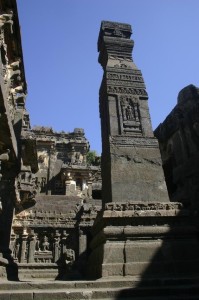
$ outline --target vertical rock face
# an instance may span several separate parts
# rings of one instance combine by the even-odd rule
[[[103,184],[102,193],[104,203],[110,202],[133,201],[169,201],[162,169],[159,149],[157,141],[153,134],[148,106],[148,97],[141,72],[134,63],[132,57],[133,42],[130,38],[132,32],[131,25],[104,21],[102,21],[98,42],[99,61],[103,68],[104,73],[100,90],[100,110],[102,134],[102,180]]]
[[[28,206],[35,203],[35,187],[33,177],[37,169],[36,140],[30,135],[30,126],[29,115],[26,109],[26,102],[27,88],[24,69],[22,48],[21,44],[20,29],[17,10],[17,5],[15,0],[0,0],[0,277],[5,276],[4,267],[12,262],[11,252],[9,248],[14,208],[19,207],[23,209],[24,205]]]
[[[198,183],[199,181],[199,171],[198,167],[199,163],[199,94],[199,88],[192,85],[189,85],[181,90],[178,96],[178,103],[162,123],[157,128],[155,131],[155,135],[159,141],[164,171],[169,194],[171,201],[180,201],[186,206],[198,211],[199,207],[198,201],[199,193]]]

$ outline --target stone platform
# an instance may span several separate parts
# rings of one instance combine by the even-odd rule
[[[92,229],[93,235],[93,239],[90,245],[92,251],[88,263],[88,274],[92,279],[96,278],[116,276],[126,277],[127,276],[139,276],[145,279],[150,279],[155,277],[162,278],[177,278],[197,276],[198,272],[199,264],[198,254],[199,248],[197,228],[197,216],[193,216],[189,210],[185,209],[181,203],[174,203],[168,202],[164,203],[142,202],[115,203],[111,202],[106,204],[105,209],[97,217]]]
[[[199,299],[199,289],[198,278],[189,280],[191,279],[184,278],[180,280],[175,280],[167,279],[163,280],[157,279],[144,281],[140,278],[136,277],[130,277],[125,279],[118,278],[110,279],[102,279],[95,281],[41,281],[1,282],[0,287],[0,300],[59,300],[74,299],[78,300],[89,299],[97,300],[104,299],[110,300],[125,299],[145,299],[149,300],[156,299],[164,300],[172,299],[177,300],[190,299],[188,300]]]

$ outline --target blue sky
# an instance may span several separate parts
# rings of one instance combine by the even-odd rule
[[[98,94],[103,72],[98,62],[97,41],[101,21],[105,20],[122,22],[131,24],[133,31],[132,39],[135,43],[133,54],[134,61],[143,74],[149,96],[149,107],[154,130],[176,104],[178,92],[189,83],[199,86],[199,0],[193,0],[50,0],[17,0],[19,16],[21,27],[22,41],[26,78],[28,85],[27,107],[30,115],[32,125],[52,126],[57,132],[62,130],[71,132],[76,127],[84,128],[86,136],[90,142],[91,148],[101,154],[101,137],[99,113],[99,103]]]

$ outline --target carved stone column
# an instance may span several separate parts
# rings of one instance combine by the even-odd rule
[[[23,233],[21,237],[21,245],[20,258],[20,262],[22,263],[26,262],[26,258],[27,246],[27,242],[28,234],[26,230],[26,228],[24,228],[23,231]]]
[[[131,25],[102,21],[98,42],[99,61],[103,68],[104,73],[100,89],[100,112],[102,132],[102,195],[104,203],[110,202],[133,201],[169,201],[161,163],[161,158],[157,139],[154,137],[148,107],[148,96],[142,74],[133,61],[132,56],[132,50],[135,43],[130,38],[132,32]]]
[[[36,236],[33,229],[32,228],[31,232],[30,232],[28,237],[29,241],[28,256],[28,263],[34,263],[35,248],[36,242]]]
[[[10,249],[12,253],[13,256],[14,247],[15,249],[16,240],[16,236],[13,229],[11,230],[10,241]]]
[[[50,195],[51,195],[51,191],[52,189],[51,185],[52,173],[52,165],[53,167],[52,160],[53,156],[55,151],[54,146],[52,143],[51,145],[48,152],[48,165],[47,180],[47,194]]]
[[[53,258],[54,262],[57,262],[60,256],[60,234],[58,230],[56,230],[55,233],[54,237],[53,250]]]
[[[0,181],[0,253],[3,253],[3,256],[7,258],[7,259],[11,259],[10,255],[11,251],[9,250],[10,244],[11,228],[14,209],[14,204],[16,200],[15,195],[15,187],[14,182],[15,182],[13,178],[8,179],[6,176],[2,176],[1,180]],[[10,171],[8,167],[7,162],[3,162],[5,163],[2,163],[2,171],[3,175],[5,174],[6,170]]]
[[[75,194],[76,189],[76,185],[75,181],[74,181],[72,176],[70,172],[66,174],[65,187],[66,187],[65,191],[65,195],[70,196]]]
[[[85,253],[87,249],[87,235],[85,234],[83,229],[79,229],[79,256],[83,254],[85,254]]]
[[[102,195],[103,209],[96,218],[92,231],[93,239],[90,245],[91,251],[88,267],[88,273],[90,277],[135,276],[142,278],[160,278],[181,277],[183,272],[187,276],[197,275],[199,260],[198,256],[199,246],[194,217],[190,217],[188,211],[184,209],[181,203],[171,203],[168,197],[161,162],[160,153],[157,140],[153,135],[148,106],[148,97],[141,72],[134,63],[132,57],[133,42],[130,38],[132,32],[131,25],[102,21],[98,42],[99,61],[103,68],[104,72],[102,83],[100,89],[100,111],[102,134]]]
[[[66,230],[64,230],[62,234],[61,240],[61,244],[62,250],[61,251],[63,255],[66,251],[67,247],[67,241],[68,233],[67,235]]]

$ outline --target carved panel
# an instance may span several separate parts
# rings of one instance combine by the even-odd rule
[[[139,103],[137,98],[135,97],[121,96],[119,99],[119,108],[121,116],[121,133],[141,133],[140,111],[139,107]]]

